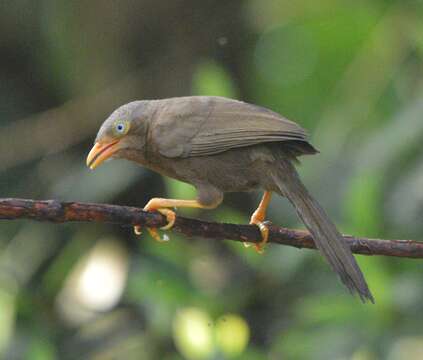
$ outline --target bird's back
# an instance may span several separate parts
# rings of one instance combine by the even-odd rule
[[[153,120],[152,137],[161,155],[172,158],[182,158],[213,155],[227,151],[231,149],[251,146],[263,143],[283,143],[289,152],[296,156],[318,152],[308,141],[307,133],[297,124],[270,110],[254,105],[243,102],[222,97],[194,96],[192,97],[171,98],[156,101],[157,111]]]

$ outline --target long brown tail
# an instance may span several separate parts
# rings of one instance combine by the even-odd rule
[[[340,277],[352,294],[357,293],[363,302],[370,301],[374,304],[374,299],[370,291],[362,273],[350,249],[340,233],[316,200],[313,199],[301,181],[294,167],[290,161],[285,159],[280,161],[280,166],[276,168],[273,174],[273,179],[283,195],[286,196],[296,209],[298,215],[312,235],[316,245],[333,269]]]

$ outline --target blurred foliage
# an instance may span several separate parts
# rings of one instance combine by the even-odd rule
[[[177,0],[169,2],[147,0],[118,2],[47,0],[4,0],[0,5],[0,186],[3,196],[106,202],[142,206],[152,196],[194,197],[193,187],[164,178],[124,161],[111,162],[91,173],[83,163],[100,123],[115,107],[135,99],[203,94],[234,97],[272,108],[306,127],[321,155],[304,158],[300,170],[304,181],[344,232],[372,237],[420,239],[422,231],[423,189],[423,2],[390,0],[329,0],[317,1],[257,0],[211,1]],[[376,298],[376,305],[363,305],[349,295],[317,253],[271,245],[262,257],[236,243],[186,239],[171,233],[171,241],[158,245],[147,236],[135,237],[130,228],[94,224],[58,225],[3,221],[0,236],[0,352],[5,359],[195,359],[311,359],[394,360],[423,358],[423,262],[391,258],[358,258]],[[214,211],[180,210],[186,214],[220,221],[246,223],[261,194],[229,194],[220,208]],[[299,221],[285,199],[274,197],[268,217],[276,224],[299,227]]]

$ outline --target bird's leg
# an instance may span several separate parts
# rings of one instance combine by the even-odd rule
[[[266,217],[266,213],[268,206],[270,202],[272,193],[269,191],[265,191],[263,196],[257,209],[255,210],[250,219],[250,224],[254,224],[258,226],[262,236],[262,241],[255,245],[256,250],[258,253],[262,253],[265,246],[268,240],[269,234],[269,230],[268,226],[264,222]],[[248,246],[251,244],[245,243],[243,244]]]
[[[168,222],[169,223],[159,229],[166,230],[172,228],[176,219],[176,215],[174,211],[169,209],[170,208],[182,207],[193,208],[201,208],[208,209],[216,207],[204,205],[200,203],[196,200],[181,200],[175,199],[153,198],[148,202],[144,208],[145,211],[157,211],[166,216]],[[147,228],[151,236],[156,240],[161,242],[163,241],[160,237],[156,228]],[[141,233],[141,226],[134,226],[134,230],[135,234],[140,235]]]

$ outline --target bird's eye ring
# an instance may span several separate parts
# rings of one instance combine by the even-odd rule
[[[121,135],[125,135],[128,131],[128,123],[123,121],[117,121],[115,125],[115,130],[117,134]]]

